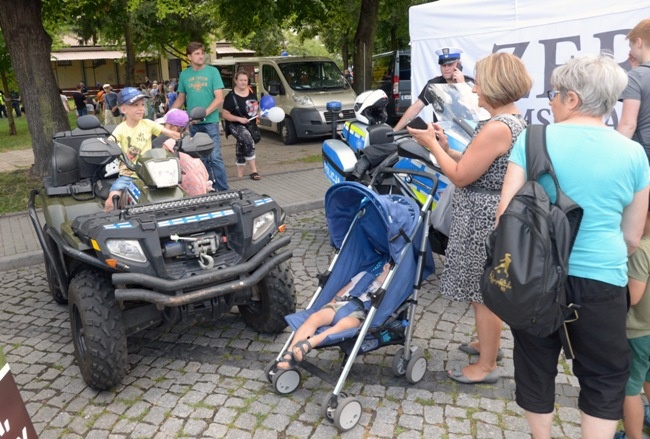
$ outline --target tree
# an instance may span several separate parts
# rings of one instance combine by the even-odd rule
[[[52,39],[44,28],[41,14],[42,0],[24,0],[17,2],[13,0],[0,0],[0,24],[6,43],[25,108],[34,152],[35,161],[34,172],[40,176],[45,175],[49,166],[52,148],[52,136],[56,132],[70,129],[68,119],[62,107],[54,74],[50,62]]]
[[[367,89],[371,84],[372,70],[372,58],[374,47],[374,40],[378,22],[379,0],[361,0],[361,4],[359,16],[359,20],[354,38],[354,45],[355,49],[354,56],[354,64],[355,78],[353,83],[353,87],[356,93],[360,93]]]

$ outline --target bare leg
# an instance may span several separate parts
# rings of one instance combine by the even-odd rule
[[[258,172],[256,166],[256,160],[254,159],[250,159],[246,161],[249,165],[251,170],[251,173],[256,173]]]
[[[322,343],[328,335],[335,334],[345,331],[345,330],[359,327],[361,325],[361,321],[355,317],[347,316],[338,321],[335,325],[320,333],[311,337],[309,340],[312,347],[315,347]],[[295,357],[295,351],[294,354]]]
[[[236,166],[237,172],[237,176],[239,177],[243,177],[244,175],[244,171],[245,165],[243,164],[237,164]]]
[[[551,439],[551,432],[553,417],[553,412],[546,414],[541,414],[525,411],[525,416],[530,428],[533,438],[534,439]],[[613,434],[607,439],[611,439]]]
[[[480,341],[480,355],[477,362],[462,369],[463,374],[469,379],[474,380],[480,380],[484,378],[497,367],[496,360],[499,347],[502,325],[502,321],[483,304],[472,302],[475,314],[475,318],[477,331],[477,336]]]
[[[624,402],[624,425],[627,438],[632,439],[641,439],[642,435],[644,416],[644,412],[643,403],[640,395],[634,396],[626,396]]]
[[[313,336],[318,328],[328,325],[332,322],[335,314],[334,310],[330,308],[324,308],[314,313],[306,319],[304,323],[299,327],[295,333],[291,344],[288,349],[288,352],[292,352],[297,342],[306,340]],[[288,361],[280,361],[277,366],[281,369],[287,369],[291,366]],[[284,358],[288,360],[289,359],[286,355]],[[315,345],[310,341],[313,347]]]
[[[581,425],[582,431],[582,439],[611,439],[615,434],[618,421],[609,420],[598,418],[582,413]]]

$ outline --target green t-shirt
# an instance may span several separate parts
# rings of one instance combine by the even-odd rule
[[[631,307],[627,315],[627,338],[635,338],[650,335],[650,236],[644,236],[641,240],[640,244],[633,254],[629,257],[628,264],[628,277],[647,284],[643,295],[639,303]]]
[[[207,108],[215,98],[214,91],[225,88],[219,72],[214,66],[206,65],[200,70],[194,70],[191,66],[181,72],[179,78],[178,93],[185,93],[185,102],[188,113],[195,107],[200,107]],[[219,123],[219,111],[214,111],[208,115],[203,123]]]

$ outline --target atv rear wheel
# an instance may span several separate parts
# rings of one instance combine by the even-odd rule
[[[50,261],[44,253],[44,262],[47,281],[51,296],[56,303],[64,305],[68,303],[67,297],[64,297],[62,289],[58,287],[57,277],[53,267],[54,261]],[[48,246],[53,253],[58,254],[56,245],[53,240],[48,234],[48,226],[43,227],[43,233]]]
[[[295,312],[296,300],[293,278],[286,263],[281,263],[273,268],[257,285],[253,286],[253,300],[246,305],[239,305],[239,309],[245,323],[256,331],[264,333],[281,333],[287,326],[284,316]]]
[[[75,358],[80,369],[84,380],[91,387],[98,390],[110,389],[119,383],[126,373],[127,363],[127,339],[120,308],[114,297],[114,290],[108,278],[98,271],[86,270],[79,273],[71,280],[69,290],[69,308],[71,329],[75,352]]]

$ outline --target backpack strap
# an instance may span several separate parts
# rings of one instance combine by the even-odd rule
[[[583,209],[561,190],[546,146],[546,125],[532,124],[526,129],[526,160],[528,180],[534,180],[538,181],[542,175],[547,174],[552,178],[556,192],[556,198],[554,204],[560,208],[566,215],[570,225],[571,231],[571,235],[570,248],[572,248],[576,238],[583,215]]]

